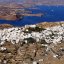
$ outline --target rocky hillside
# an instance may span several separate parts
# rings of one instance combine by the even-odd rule
[[[62,21],[58,22],[43,22],[36,25],[43,28],[53,27],[56,26],[60,26],[64,24],[64,22]]]
[[[0,63],[3,64],[44,64],[42,63],[47,64],[64,64],[64,24],[62,21],[61,23],[57,22],[59,23],[55,22],[57,23],[43,23],[39,25],[28,25],[21,27],[15,27],[3,29],[0,29]],[[44,25],[44,24],[47,26],[46,28]],[[51,28],[50,26],[52,24]]]
[[[9,24],[0,24],[0,29],[7,28],[12,28],[13,26]]]

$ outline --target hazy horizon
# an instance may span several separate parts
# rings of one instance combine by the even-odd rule
[[[23,4],[24,3],[32,3],[39,4],[43,4],[47,5],[45,4],[52,5],[64,5],[64,0],[0,0],[0,2],[5,3],[9,3],[7,2],[12,3],[10,2],[15,3],[19,3]]]

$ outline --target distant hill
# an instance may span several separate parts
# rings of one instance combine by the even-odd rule
[[[25,8],[21,5],[16,4],[10,3],[12,4],[6,4],[6,5],[4,4],[0,4],[0,19],[11,20],[15,20],[20,19],[20,16],[22,19],[22,15],[16,14],[20,11],[17,9],[21,8]],[[21,11],[22,11],[22,10],[21,9]]]

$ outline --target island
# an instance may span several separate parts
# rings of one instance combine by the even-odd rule
[[[9,3],[11,4],[7,4],[3,5],[5,4],[0,4],[0,19],[7,20],[16,20],[23,19],[24,16],[35,16],[40,17],[44,14],[41,13],[33,14],[32,11],[26,10],[26,8],[25,10],[26,6],[24,7],[23,5],[19,4]]]
[[[21,18],[22,20],[22,15],[17,14],[17,12],[19,8],[23,8],[24,7],[17,4],[9,4],[5,5],[3,4],[1,5],[0,3],[0,19],[9,20],[16,20]]]

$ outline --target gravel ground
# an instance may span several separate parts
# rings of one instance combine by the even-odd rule
[[[25,44],[21,45],[23,44],[18,44],[12,45],[11,43],[7,42],[6,41],[6,45],[5,43],[2,47],[6,47],[6,50],[2,51],[0,51],[0,64],[64,64],[64,50],[59,49],[62,48],[64,48],[64,43],[59,44],[56,46],[52,48],[50,49],[52,50],[46,51],[46,47],[44,45],[43,47],[41,43],[33,43]],[[55,57],[51,54],[59,54],[57,55],[59,56]],[[52,43],[50,46],[50,48],[52,44],[53,45]]]

